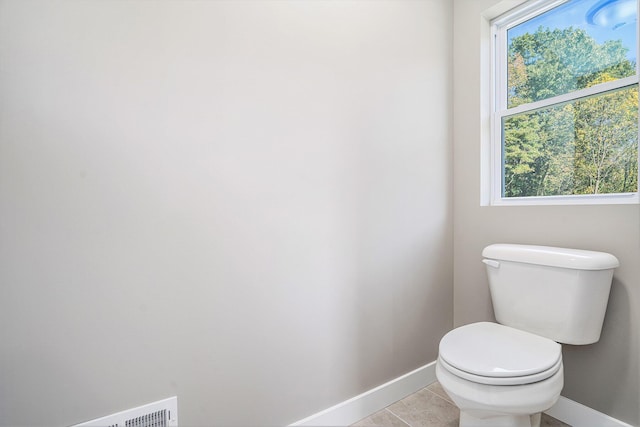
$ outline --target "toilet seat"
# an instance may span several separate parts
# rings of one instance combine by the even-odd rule
[[[439,360],[445,369],[457,376],[476,383],[494,385],[516,385],[527,384],[547,379],[557,372],[562,365],[561,346],[552,340],[517,329],[495,323],[479,322],[457,328],[445,335],[440,342]]]
[[[464,379],[478,384],[493,385],[524,385],[542,381],[554,375],[562,366],[562,360],[560,360],[551,368],[545,371],[536,374],[518,377],[489,377],[471,374],[467,372],[458,369],[450,365],[440,357],[439,362],[442,367],[454,375]]]

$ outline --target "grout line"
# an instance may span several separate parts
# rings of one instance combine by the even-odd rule
[[[429,389],[427,387],[424,388],[429,391],[429,392],[442,399],[455,406],[455,404],[448,396],[446,397],[439,394]]]
[[[410,424],[403,419],[392,411],[390,409],[386,408],[384,409],[387,411],[395,417],[399,419],[402,422],[408,426],[411,427],[411,424]]]

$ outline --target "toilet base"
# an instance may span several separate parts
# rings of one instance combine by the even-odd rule
[[[563,371],[562,367],[548,379],[531,384],[499,386],[475,383],[459,377],[448,371],[441,363],[436,363],[436,375],[442,387],[454,403],[460,410],[460,427],[540,427],[541,413],[554,405],[558,399],[563,386]]]
[[[541,413],[537,413],[532,415],[519,415],[499,416],[484,418],[475,417],[461,410],[459,427],[540,427],[541,421]]]

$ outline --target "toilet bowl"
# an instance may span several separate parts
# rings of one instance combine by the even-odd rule
[[[550,408],[558,399],[563,386],[563,369],[560,345],[545,338],[509,327],[489,322],[481,322],[457,328],[442,338],[435,372],[440,383],[461,411],[460,426],[467,427],[494,426],[515,427],[538,427],[540,423],[540,413]]]
[[[485,248],[482,253],[488,276],[490,293],[497,322],[479,322],[457,327],[441,339],[435,373],[441,385],[460,410],[460,427],[539,427],[542,412],[552,407],[559,398],[563,385],[563,363],[560,343],[582,345],[597,342],[600,336],[614,270],[619,264],[615,256],[601,252],[543,246],[504,244],[494,244]]]

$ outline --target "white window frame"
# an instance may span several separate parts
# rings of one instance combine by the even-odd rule
[[[531,0],[491,21],[491,111],[490,162],[489,191],[490,195],[489,204],[497,206],[520,205],[557,205],[636,204],[640,203],[639,192],[586,195],[511,197],[503,197],[502,122],[503,118],[548,107],[554,105],[577,100],[586,97],[632,86],[639,83],[640,67],[640,55],[637,55],[635,75],[534,102],[507,108],[507,30],[570,0]],[[640,34],[638,20],[636,26],[636,33]]]

